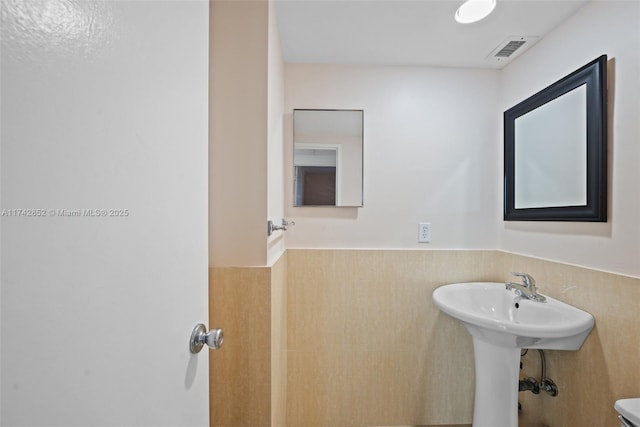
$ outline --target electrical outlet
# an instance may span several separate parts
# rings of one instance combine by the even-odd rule
[[[429,243],[431,240],[431,223],[419,223],[418,242],[421,243]]]

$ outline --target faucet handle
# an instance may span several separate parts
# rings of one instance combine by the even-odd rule
[[[512,275],[517,277],[521,277],[523,282],[524,286],[535,289],[535,279],[530,275],[526,273],[522,273],[512,272]]]

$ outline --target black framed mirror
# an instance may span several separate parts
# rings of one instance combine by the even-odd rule
[[[584,221],[607,222],[607,56],[603,55],[504,112],[504,221]]]

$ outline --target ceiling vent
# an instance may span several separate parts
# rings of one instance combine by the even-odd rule
[[[497,57],[509,58],[512,54],[527,42],[523,40],[513,40],[508,42],[505,46],[493,56]]]
[[[497,64],[499,68],[505,65],[521,54],[537,42],[541,38],[538,36],[509,36],[504,40],[488,55],[486,59]]]

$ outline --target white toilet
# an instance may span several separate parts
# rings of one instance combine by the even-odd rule
[[[621,427],[640,427],[640,398],[633,398],[629,399],[623,399],[616,401],[614,407],[620,415],[618,417],[621,423]]]

